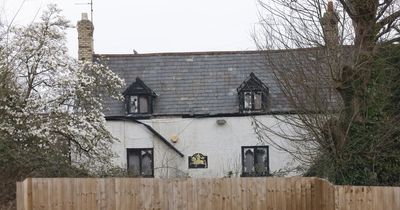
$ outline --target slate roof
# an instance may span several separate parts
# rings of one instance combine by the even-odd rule
[[[270,51],[266,57],[263,52],[257,51],[213,52],[173,53],[133,54],[107,54],[95,55],[95,57],[102,57],[113,71],[125,80],[126,86],[121,92],[125,90],[138,77],[159,96],[155,99],[153,115],[204,115],[235,114],[239,113],[239,101],[237,89],[252,72],[269,88],[268,112],[288,112],[293,111],[275,79],[273,68],[278,68],[265,60],[269,59],[285,68],[291,69],[295,67],[294,57],[315,60],[316,50],[310,49],[299,49],[295,50],[284,50]],[[105,103],[105,116],[125,116],[125,107],[123,102],[107,99]]]

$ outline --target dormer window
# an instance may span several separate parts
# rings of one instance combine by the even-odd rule
[[[237,89],[239,97],[239,106],[240,112],[244,113],[249,112],[260,112],[264,111],[267,107],[267,98],[269,90],[267,86],[259,79],[256,77],[254,73],[251,73],[250,75]]]
[[[136,81],[131,84],[124,92],[123,94],[125,97],[126,107],[126,111],[128,115],[130,115],[151,114],[152,112],[153,99],[156,97],[156,93],[153,91],[146,85],[144,83],[140,78],[136,78]]]

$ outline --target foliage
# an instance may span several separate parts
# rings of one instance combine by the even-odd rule
[[[273,67],[276,80],[284,93],[290,105],[297,114],[281,116],[277,116],[277,120],[288,126],[272,130],[260,122],[255,123],[256,131],[261,138],[276,147],[290,153],[304,165],[310,166],[306,175],[325,177],[338,184],[389,185],[399,185],[400,157],[397,152],[400,147],[399,140],[399,58],[399,41],[400,5],[398,1],[374,0],[337,0],[335,6],[332,1],[312,0],[299,0],[295,1],[277,0],[265,1],[259,0],[264,11],[260,14],[266,15],[261,20],[262,31],[255,38],[261,50],[279,49],[308,48],[302,51],[285,50],[292,59],[290,67],[274,61],[272,53],[266,52],[266,62]],[[286,145],[276,143],[273,138],[277,136],[286,139]]]
[[[346,142],[339,156],[333,157],[329,151],[322,153],[319,159],[311,170],[308,171],[308,175],[328,177],[336,183],[341,184],[374,185],[400,185],[400,155],[397,153],[400,148],[400,125],[399,104],[398,92],[400,88],[400,48],[397,46],[392,46],[381,50],[381,52],[374,58],[373,81],[369,85],[368,90],[370,91],[368,105],[368,116],[365,124],[356,123],[352,124],[349,129],[349,138]]]
[[[25,177],[84,176],[104,174],[104,169],[109,169],[111,158],[114,154],[109,150],[110,146],[115,140],[107,130],[105,126],[105,119],[102,113],[102,98],[107,97],[121,98],[119,90],[125,83],[102,63],[81,63],[70,57],[65,46],[65,31],[70,25],[60,14],[60,10],[51,4],[40,20],[27,26],[6,28],[2,25],[0,30],[4,32],[0,40],[0,168],[2,172],[0,176],[1,200],[6,201],[14,198],[15,181],[24,179]]]

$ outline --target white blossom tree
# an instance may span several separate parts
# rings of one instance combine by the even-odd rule
[[[89,174],[109,166],[112,155],[110,146],[115,140],[105,127],[105,119],[103,114],[102,99],[106,97],[121,98],[120,91],[125,82],[104,65],[100,63],[82,63],[69,56],[66,47],[65,31],[70,25],[54,5],[50,5],[38,21],[27,26],[7,28],[0,24],[0,82],[0,167],[1,173],[0,180],[11,180],[9,184],[14,184],[15,180],[30,176],[64,176],[80,174]],[[0,185],[7,185],[6,181]]]

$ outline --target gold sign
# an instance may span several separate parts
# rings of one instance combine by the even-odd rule
[[[207,157],[200,153],[196,153],[193,155],[188,157],[189,168],[207,168],[208,166]]]

